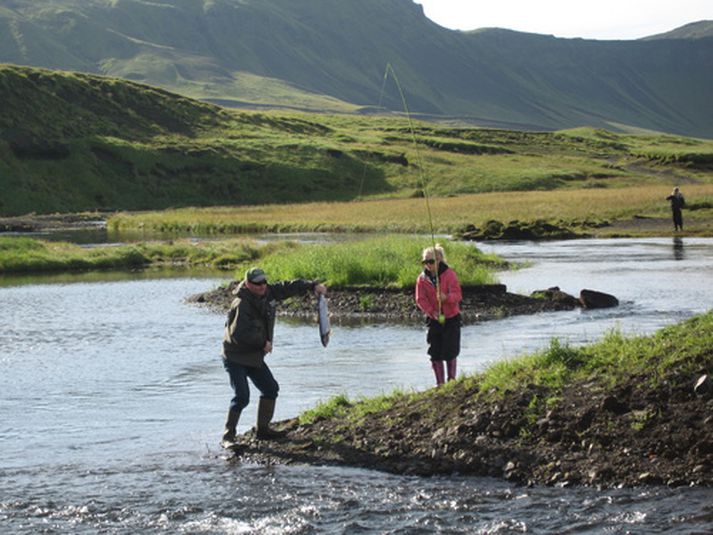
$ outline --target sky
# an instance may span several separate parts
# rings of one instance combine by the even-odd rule
[[[713,0],[413,0],[423,6],[426,16],[438,24],[450,29],[469,30],[488,27],[495,27],[567,38],[574,37],[605,40],[618,39],[635,39],[669,31],[688,23],[703,20],[713,20]]]

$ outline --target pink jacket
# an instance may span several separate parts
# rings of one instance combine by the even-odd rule
[[[455,271],[448,267],[440,276],[439,281],[441,293],[445,294],[445,298],[442,302],[442,311],[447,319],[455,316],[460,313],[460,303],[462,300],[462,294],[460,285]],[[438,319],[438,304],[436,291],[436,287],[423,271],[417,279],[416,283],[415,296],[416,302],[419,308],[429,317],[434,319]]]

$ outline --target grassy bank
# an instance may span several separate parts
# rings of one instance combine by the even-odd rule
[[[64,242],[51,242],[26,238],[5,237],[0,239],[0,273],[49,272],[103,270],[111,269],[134,270],[149,267],[195,266],[223,269],[230,269],[259,257],[277,246],[261,246],[251,240],[226,240],[218,242],[194,242],[187,240],[180,240],[169,242],[153,242],[120,246],[103,246],[87,248]]]
[[[418,404],[427,401],[435,406],[441,406],[437,399],[447,400],[455,391],[467,390],[473,396],[483,402],[502,399],[505,394],[530,390],[541,386],[548,395],[530,400],[529,409],[531,425],[562,400],[563,391],[572,385],[586,381],[612,392],[633,378],[638,378],[641,388],[657,388],[674,374],[693,376],[713,367],[713,311],[666,328],[651,335],[641,336],[625,336],[618,331],[612,331],[599,342],[579,347],[572,347],[553,339],[547,349],[528,355],[502,361],[491,365],[482,373],[463,377],[440,388],[421,392],[408,392],[402,389],[370,399],[351,400],[342,393],[301,414],[298,420],[305,425],[320,419],[331,419],[344,422],[343,426],[358,425],[365,415],[390,410],[397,404]]]
[[[710,425],[713,406],[713,386],[709,380],[713,364],[713,313],[709,312],[646,336],[625,336],[613,332],[597,343],[575,349],[554,341],[546,350],[492,366],[485,371],[423,392],[399,391],[367,399],[350,400],[346,395],[339,395],[281,425],[290,440],[264,447],[245,436],[237,454],[256,462],[303,462],[315,464],[345,464],[408,474],[467,474],[504,478],[517,483],[567,486],[580,484],[610,487],[666,484],[670,486],[713,485],[713,429]]]
[[[321,280],[332,286],[363,286],[405,288],[412,286],[421,268],[420,261],[422,248],[430,245],[429,239],[400,236],[389,236],[328,245],[307,245],[284,241],[261,243],[248,239],[238,239],[207,241],[178,240],[167,242],[150,242],[121,246],[103,246],[87,248],[63,242],[50,242],[25,238],[0,238],[0,273],[83,271],[114,269],[135,269],[170,267],[206,267],[225,270],[234,270],[235,279],[241,279],[246,268],[259,263],[273,280],[286,280],[300,278]],[[462,284],[487,284],[495,282],[494,270],[507,266],[497,256],[484,254],[474,247],[461,243],[445,243],[448,259],[457,265]]]
[[[188,208],[145,213],[119,213],[108,219],[110,228],[119,230],[143,228],[147,230],[216,233],[314,231],[367,231],[428,232],[429,226],[425,202],[421,198],[335,203],[316,203],[281,205],[265,205],[250,207]],[[513,220],[530,221],[542,219],[593,232],[592,227],[602,223],[633,220],[638,217],[669,219],[668,203],[664,200],[671,190],[669,185],[603,189],[489,193],[431,198],[431,205],[435,228],[440,232],[457,232],[469,224],[480,226],[491,219],[506,223]],[[709,235],[713,234],[713,184],[707,185],[690,185],[683,188],[690,206],[684,213],[688,231]],[[602,227],[595,231],[605,235],[608,228]]]

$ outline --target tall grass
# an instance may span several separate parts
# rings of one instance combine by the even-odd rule
[[[605,385],[611,387],[634,376],[646,376],[653,386],[673,369],[686,373],[694,373],[708,366],[713,345],[713,313],[709,312],[677,325],[664,328],[652,335],[642,336],[625,336],[618,330],[611,330],[600,342],[580,347],[572,347],[556,339],[552,340],[548,348],[528,356],[498,362],[489,367],[482,376],[481,390],[503,392],[528,384],[542,385],[557,390],[572,382],[596,375],[605,379]]]
[[[250,239],[234,239],[209,241],[179,240],[164,242],[149,242],[123,246],[105,246],[86,248],[64,242],[49,242],[26,238],[0,238],[0,273],[78,271],[109,269],[141,269],[147,267],[206,267],[225,270],[236,269],[236,278],[242,278],[245,268],[258,263],[265,269],[272,280],[303,278],[325,281],[332,286],[372,286],[398,288],[412,287],[420,270],[421,249],[431,245],[428,239],[399,236],[388,236],[332,245],[302,245],[295,242],[279,241],[262,244]],[[462,284],[483,284],[495,282],[494,269],[507,265],[495,255],[485,255],[474,246],[462,243],[445,243],[448,259],[457,270]]]
[[[428,232],[429,228],[424,200],[420,198],[375,200],[357,202],[288,204],[238,207],[188,208],[136,214],[120,213],[110,218],[109,225],[115,230],[141,228],[158,231],[204,232],[210,233],[304,231],[355,231]],[[669,208],[665,198],[671,191],[671,184],[608,189],[593,189],[489,193],[431,198],[434,224],[438,232],[454,232],[469,224],[481,226],[490,219],[506,223],[513,220],[530,221],[541,219],[553,222],[603,221],[611,221],[639,216],[668,217]],[[685,185],[686,199],[692,201],[713,196],[713,184],[699,185]]]
[[[266,256],[261,262],[261,266],[272,279],[284,279],[305,278],[324,281],[331,286],[341,287],[354,286],[374,286],[392,288],[407,288],[412,286],[422,269],[420,262],[422,249],[431,246],[431,239],[402,236],[388,236],[330,245],[305,245]],[[462,285],[489,284],[497,281],[493,273],[495,266],[505,266],[495,255],[486,255],[472,245],[454,242],[444,243],[448,262],[457,272]]]

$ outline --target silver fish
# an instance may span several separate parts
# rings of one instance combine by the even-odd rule
[[[327,347],[331,332],[328,310],[327,300],[321,293],[318,297],[318,305],[319,329],[321,342],[324,347]]]

